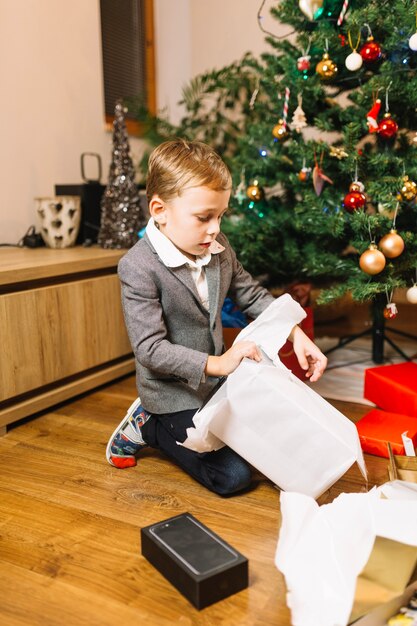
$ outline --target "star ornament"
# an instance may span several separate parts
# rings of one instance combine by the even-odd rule
[[[329,155],[340,160],[348,157],[348,154],[343,148],[339,147],[331,146],[330,149]]]

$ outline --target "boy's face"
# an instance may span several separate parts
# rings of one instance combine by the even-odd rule
[[[159,226],[160,231],[169,238],[174,245],[189,258],[193,259],[197,256],[202,255],[206,252],[211,242],[215,239],[219,232],[221,219],[227,209],[231,191],[216,191],[203,186],[185,188],[182,194],[166,202],[155,196],[151,200],[149,209],[152,216]]]

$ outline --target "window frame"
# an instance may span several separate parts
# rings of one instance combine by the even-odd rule
[[[151,115],[156,115],[156,80],[155,73],[156,69],[155,62],[155,40],[154,17],[154,0],[143,0],[144,4],[145,25],[145,82],[147,98],[147,107]],[[143,135],[144,128],[142,123],[136,120],[126,119],[125,121],[128,134],[137,137]],[[112,132],[113,130],[114,115],[105,114],[105,127],[107,131]],[[103,89],[104,87],[104,76],[103,78]]]

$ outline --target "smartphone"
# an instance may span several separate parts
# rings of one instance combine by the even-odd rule
[[[149,532],[194,573],[198,575],[207,574],[221,567],[230,566],[238,560],[239,554],[194,518],[185,514],[173,519],[156,524],[149,528]]]

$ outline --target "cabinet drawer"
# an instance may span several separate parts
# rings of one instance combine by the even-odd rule
[[[116,274],[7,294],[0,297],[0,341],[1,357],[0,380],[0,401],[6,400],[97,366],[132,353],[125,327],[121,305],[119,280]]]

